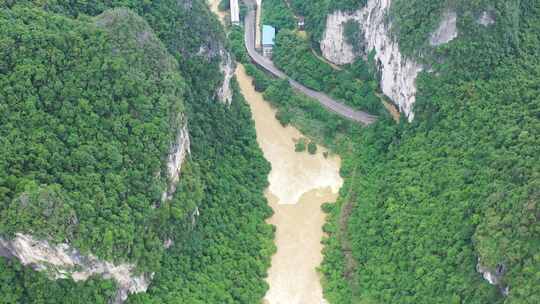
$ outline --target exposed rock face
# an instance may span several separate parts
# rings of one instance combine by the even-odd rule
[[[476,267],[477,271],[483,275],[484,279],[488,281],[491,285],[495,285],[499,287],[503,295],[508,295],[509,291],[509,286],[503,286],[502,281],[503,277],[506,272],[506,267],[502,264],[497,265],[495,269],[490,268],[482,265],[481,261],[479,259]]]
[[[234,73],[236,67],[231,55],[222,45],[215,45],[212,44],[200,46],[197,55],[205,57],[208,62],[215,58],[219,57],[220,63],[220,70],[224,77],[223,82],[216,90],[216,95],[220,102],[227,104],[230,104],[232,100],[232,90],[230,86]]]
[[[181,168],[186,156],[190,153],[190,141],[188,128],[186,123],[185,122],[181,128],[178,131],[175,142],[172,144],[167,163],[169,182],[168,190],[162,195],[162,200],[166,200],[171,199],[175,191],[180,178]]]
[[[18,233],[13,240],[7,240],[0,238],[0,254],[10,258],[16,258],[24,265],[28,265],[38,271],[47,271],[52,279],[71,278],[76,281],[83,281],[94,275],[99,275],[107,279],[112,279],[117,283],[118,289],[114,303],[121,303],[127,299],[128,294],[144,292],[147,290],[152,275],[134,275],[134,265],[128,264],[124,264],[116,265],[112,263],[100,260],[92,255],[85,256],[80,254],[80,252],[70,247],[68,244],[52,245],[45,241],[35,239],[30,235]]]
[[[217,90],[217,96],[221,103],[230,104],[232,101],[232,97],[233,95],[231,87],[231,81],[234,75],[235,65],[232,59],[230,54],[225,50],[221,49],[220,53],[221,57],[220,71],[224,74],[224,79],[222,84]]]
[[[135,265],[123,263],[118,265],[99,259],[92,255],[83,255],[68,244],[51,245],[47,241],[34,239],[31,235],[17,233],[13,240],[7,240],[0,237],[0,256],[18,259],[23,265],[27,265],[38,271],[46,271],[52,279],[71,278],[75,281],[83,281],[94,275],[98,275],[106,279],[113,279],[119,287],[113,303],[123,303],[127,298],[129,294],[145,292],[151,282],[152,274],[135,274]],[[181,167],[185,158],[190,152],[190,141],[187,123],[183,122],[169,153],[167,164],[169,181],[168,190],[163,193],[163,200],[170,199],[175,190],[180,177]],[[165,248],[171,247],[172,242],[168,239],[164,244]],[[178,120],[182,122],[183,118]]]
[[[458,36],[457,21],[457,13],[454,11],[446,11],[443,15],[442,19],[439,26],[436,31],[433,32],[430,38],[430,46],[437,46],[448,43],[454,39]]]
[[[339,65],[352,63],[357,58],[357,54],[354,53],[353,48],[348,42],[344,34],[345,24],[348,21],[352,19],[357,19],[361,18],[361,10],[351,15],[343,12],[337,11],[327,16],[326,27],[320,46],[322,54],[325,58],[335,64],[339,64]]]
[[[417,91],[415,83],[418,73],[422,70],[422,66],[409,58],[405,58],[401,53],[397,42],[393,41],[390,35],[389,29],[391,25],[385,23],[386,14],[391,4],[391,0],[369,0],[365,7],[351,13],[337,11],[329,15],[326,22],[326,29],[321,42],[321,49],[324,57],[335,64],[345,64],[353,62],[359,55],[354,53],[352,46],[347,43],[344,33],[344,23],[350,20],[357,20],[363,29],[366,53],[375,50],[375,59],[378,63],[381,74],[381,88],[384,94],[394,101],[411,122],[414,118],[413,107]]]
[[[485,26],[489,26],[495,23],[495,19],[493,15],[489,12],[488,11],[484,11],[477,20],[476,20],[478,24]]]

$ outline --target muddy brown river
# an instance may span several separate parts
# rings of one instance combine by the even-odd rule
[[[272,258],[272,263],[267,280],[270,288],[265,297],[265,304],[317,304],[324,303],[319,275],[316,270],[322,260],[322,247],[321,240],[323,236],[322,226],[325,222],[325,215],[320,208],[324,202],[335,202],[339,189],[343,182],[339,174],[340,160],[337,156],[323,157],[324,148],[319,147],[317,155],[311,155],[307,152],[299,153],[294,151],[295,140],[304,136],[294,127],[282,127],[275,117],[275,111],[252,86],[251,78],[245,74],[244,66],[239,65],[236,74],[242,93],[250,105],[255,123],[258,141],[266,159],[273,165],[269,177],[269,186],[265,194],[275,213],[268,222],[276,226],[276,240],[277,252]]]
[[[242,93],[250,106],[255,124],[258,142],[266,158],[271,164],[272,168],[268,177],[269,186],[265,194],[275,214],[267,221],[276,227],[275,243],[278,251],[273,257],[267,280],[270,287],[264,299],[264,304],[319,304],[326,303],[323,298],[319,275],[316,270],[322,260],[322,247],[321,240],[323,236],[322,226],[325,222],[325,215],[320,208],[324,202],[334,202],[343,183],[339,174],[340,160],[337,156],[324,157],[325,148],[319,147],[316,156],[305,152],[299,153],[295,152],[295,141],[305,136],[292,126],[282,127],[275,117],[275,111],[253,87],[251,78],[246,74],[243,66],[238,64],[236,75]],[[223,15],[217,12],[216,0],[210,0],[211,8],[223,21]]]

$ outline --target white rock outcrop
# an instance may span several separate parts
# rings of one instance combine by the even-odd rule
[[[163,193],[162,197],[162,201],[166,200],[170,200],[175,191],[180,178],[180,176],[182,165],[186,157],[190,152],[190,140],[188,128],[185,122],[182,127],[178,131],[175,142],[172,144],[171,149],[168,156],[167,164],[169,183],[167,191]]]
[[[502,280],[504,275],[506,272],[506,268],[504,265],[500,264],[494,269],[484,266],[479,258],[476,268],[477,272],[481,273],[484,279],[492,285],[498,286],[501,292],[504,296],[508,295],[510,290],[508,286],[503,286]]]
[[[477,23],[486,27],[491,25],[495,23],[495,20],[494,15],[487,11],[483,11],[476,21]]]
[[[375,59],[379,66],[381,74],[381,89],[400,109],[411,122],[414,118],[413,107],[416,97],[416,79],[423,67],[413,60],[401,54],[398,43],[393,40],[390,35],[390,25],[386,23],[386,16],[392,0],[368,0],[365,7],[351,13],[336,11],[328,16],[326,22],[326,28],[320,43],[323,56],[330,61],[336,64],[345,64],[353,62],[359,55],[353,52],[353,47],[347,43],[344,33],[344,23],[350,20],[356,20],[361,25],[364,34],[365,48],[367,52],[375,50]]]
[[[457,12],[448,10],[444,13],[441,21],[438,28],[431,34],[430,39],[430,46],[437,46],[445,44],[453,40],[458,36],[457,21]]]
[[[225,49],[223,45],[215,43],[213,44],[205,45],[201,45],[196,55],[200,56],[205,57],[209,63],[219,57],[220,63],[219,68],[224,78],[222,84],[217,88],[215,93],[218,100],[222,103],[226,104],[230,104],[232,101],[233,92],[231,88],[231,81],[234,75],[235,70],[236,66],[230,53]]]
[[[220,71],[224,74],[224,79],[222,84],[217,90],[217,96],[220,102],[227,104],[230,104],[232,101],[233,93],[231,87],[231,81],[234,75],[235,69],[235,65],[230,54],[225,50],[221,49],[220,52],[221,56]]]
[[[114,303],[121,303],[125,301],[130,294],[145,292],[149,286],[152,275],[140,274],[134,274],[135,267],[131,264],[122,264],[116,265],[107,261],[103,261],[92,255],[81,255],[81,253],[67,244],[51,245],[46,241],[34,239],[31,235],[17,233],[13,240],[7,240],[0,237],[0,254],[9,258],[16,258],[24,265],[28,265],[38,271],[45,271],[50,275],[52,279],[71,278],[75,281],[83,281],[94,275],[98,275],[106,279],[112,279],[117,283],[118,288]]]

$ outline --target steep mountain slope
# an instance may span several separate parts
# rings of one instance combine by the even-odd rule
[[[416,1],[396,1],[389,8],[390,33],[399,44],[403,55],[422,63],[426,67],[415,82],[418,90],[414,107],[415,117],[413,123],[396,126],[379,124],[364,133],[355,153],[346,164],[343,172],[357,176],[348,180],[348,194],[332,212],[333,221],[327,228],[332,234],[328,242],[324,269],[327,298],[333,303],[535,303],[540,300],[537,287],[540,283],[540,240],[538,203],[540,128],[539,114],[540,44],[540,4],[536,1],[480,1],[476,2]]]
[[[136,230],[149,225],[137,221],[136,213],[148,215],[167,190],[166,158],[182,126],[182,81],[175,63],[144,21],[127,11],[108,12],[97,20],[110,34],[101,31],[90,22],[76,22],[66,18],[32,9],[17,8],[4,14],[4,37],[12,42],[3,49],[4,63],[2,141],[4,195],[2,200],[10,202],[4,206],[2,221],[3,233],[32,232],[37,236],[50,238],[56,242],[68,241],[87,253],[90,248],[97,249],[96,255],[109,259],[144,259],[136,248],[143,239],[135,238]],[[102,240],[95,240],[93,235],[105,235]],[[101,206],[98,214],[94,208],[95,203]],[[122,31],[120,27],[131,28],[131,32]],[[27,37],[20,42],[16,42],[18,36]],[[64,31],[68,28],[75,28],[74,32]],[[153,247],[161,247],[158,241]]]
[[[183,124],[182,103],[184,85],[175,60],[169,54],[143,19],[126,10],[108,11],[94,20],[76,21],[36,9],[18,7],[2,13],[4,45],[3,51],[2,114],[2,198],[1,234],[14,242],[2,241],[5,249],[25,263],[50,263],[59,268],[57,276],[63,277],[74,271],[81,277],[114,270],[91,270],[87,268],[109,268],[113,266],[91,266],[97,262],[89,254],[108,261],[124,262],[131,261],[144,271],[156,269],[164,249],[162,242],[165,237],[151,221],[157,217],[155,209],[174,189],[181,163],[190,142],[185,142],[186,134],[181,132]],[[57,262],[51,260],[64,249],[52,248],[39,252],[45,244],[35,242],[32,237],[75,247],[79,252]],[[179,151],[177,164],[167,162]]]
[[[57,43],[60,50],[54,54],[67,56],[56,62],[73,69],[73,90],[56,94],[62,99],[68,92],[82,108],[72,109],[78,115],[87,113],[94,120],[119,119],[121,123],[130,123],[124,116],[106,112],[109,108],[93,114],[93,108],[133,91],[143,94],[125,100],[128,106],[119,109],[136,118],[154,118],[142,127],[120,129],[129,141],[127,150],[143,157],[142,161],[129,160],[120,153],[120,159],[103,160],[97,170],[107,170],[110,162],[122,170],[122,177],[135,182],[123,186],[116,180],[95,174],[81,179],[88,187],[72,192],[54,186],[41,190],[43,175],[27,176],[26,181],[40,191],[28,197],[34,217],[16,217],[20,212],[10,197],[3,197],[1,208],[5,212],[6,230],[1,232],[7,241],[22,229],[53,243],[68,242],[83,253],[93,253],[102,259],[133,263],[133,275],[145,275],[147,286],[151,282],[149,295],[131,296],[129,300],[138,303],[186,302],[193,303],[214,299],[216,303],[253,303],[262,298],[267,287],[263,280],[272,250],[272,229],[264,221],[271,213],[262,194],[269,168],[256,144],[253,125],[247,108],[232,80],[232,62],[219,24],[202,1],[52,1],[7,1],[2,4],[10,26],[1,26],[7,32],[28,29],[29,34],[44,38],[27,40],[34,52],[20,53],[27,60],[48,62],[46,42]],[[106,273],[77,284],[70,279],[46,280],[57,277],[52,269],[65,276],[65,271],[41,261],[47,270],[46,275],[22,268],[16,259],[2,260],[0,279],[10,284],[2,284],[3,302],[86,303],[102,303],[122,299],[116,291],[121,282],[101,280],[112,276]],[[71,244],[70,223],[53,230],[57,223],[66,223],[66,216],[77,215],[77,224],[84,221],[98,221],[87,229],[111,227],[112,233],[95,231],[90,235],[77,235],[77,241]],[[85,154],[77,155],[81,166],[101,155],[115,156],[114,151],[101,151],[90,141]],[[167,164],[181,164],[188,144],[191,138],[192,156],[183,166],[180,178]],[[92,135],[101,128],[122,126],[117,124],[93,124],[82,125],[85,135]],[[147,106],[154,92],[150,84],[161,85],[156,101],[167,113]],[[186,112],[176,104],[167,104],[169,88],[177,95],[174,101],[185,100],[187,115],[172,115]],[[130,200],[120,194],[106,200],[115,191],[142,193]],[[0,163],[7,164],[33,153],[2,157]],[[109,191],[102,195],[89,181],[100,181]],[[20,125],[2,124],[4,132],[20,132]],[[162,152],[154,151],[150,144],[163,137],[170,139],[159,145]],[[35,121],[45,133],[55,131],[47,129],[48,119]],[[144,20],[124,9],[107,10],[117,6],[127,6],[142,16]],[[129,170],[145,166],[145,160],[149,161],[147,171],[130,174]],[[52,216],[36,207],[49,206],[55,202]],[[23,164],[32,168],[43,163],[31,158]],[[64,121],[68,128],[78,127],[82,120]],[[3,40],[8,47],[1,50],[12,51],[15,40]],[[14,185],[11,196],[22,191],[25,184]],[[54,74],[59,68],[49,64],[42,69]],[[81,193],[88,193],[90,201],[80,205]],[[63,169],[78,173],[89,169],[68,167]],[[100,84],[104,88],[96,94],[89,89]],[[11,247],[0,253],[13,258]],[[84,93],[98,95],[81,102]],[[66,45],[64,36],[73,37],[74,42]],[[108,136],[96,135],[91,139],[108,140]],[[7,114],[16,109],[5,106],[1,109]],[[87,260],[76,253],[74,262]],[[72,138],[69,143],[78,144],[82,138]],[[19,80],[10,69],[5,74]],[[104,83],[98,82],[102,74],[108,80]],[[21,118],[2,115],[3,120]],[[39,84],[26,83],[31,90]],[[37,143],[39,139],[31,138],[26,142]],[[65,147],[65,153],[72,153],[70,147]],[[132,221],[128,228],[120,224]],[[109,65],[98,64],[101,58]],[[54,106],[53,99],[43,98]],[[23,22],[24,18],[40,21]],[[103,214],[111,216],[106,223]],[[19,20],[23,25],[13,27]],[[85,213],[76,213],[80,207]]]

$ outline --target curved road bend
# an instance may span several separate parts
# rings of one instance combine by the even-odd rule
[[[365,112],[355,110],[335,100],[323,93],[310,89],[291,79],[284,73],[277,68],[275,66],[272,61],[258,53],[255,49],[255,41],[256,17],[254,9],[256,5],[255,0],[244,0],[248,8],[247,14],[245,18],[245,46],[249,55],[253,61],[275,76],[281,79],[287,79],[293,88],[318,101],[324,107],[347,119],[368,125],[376,121],[377,117]]]

